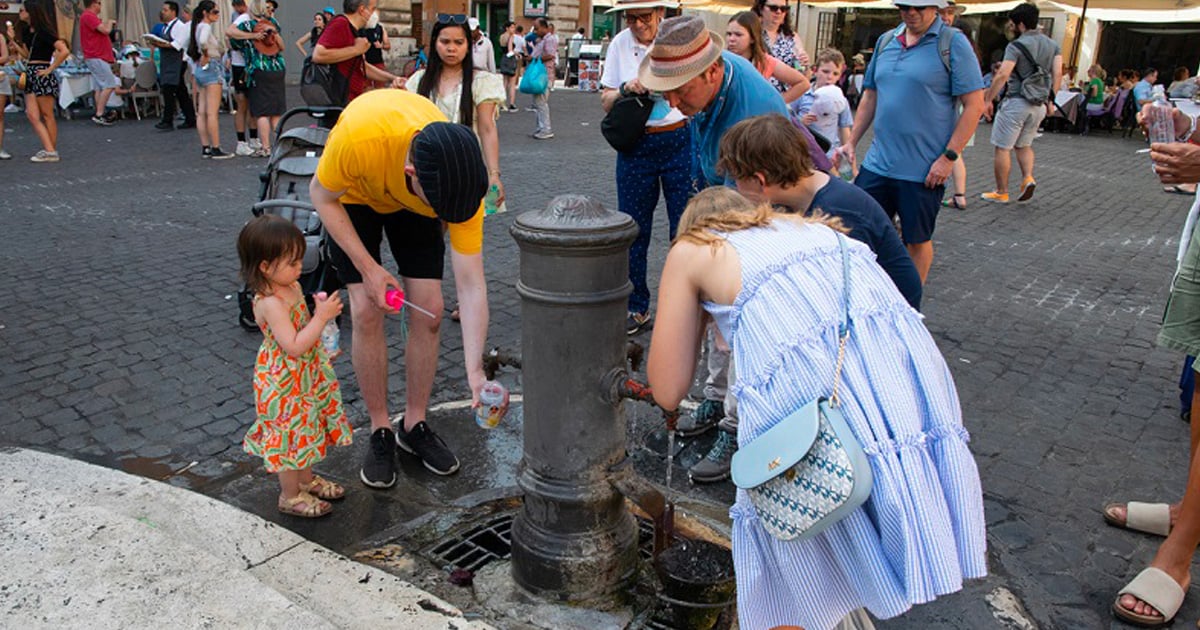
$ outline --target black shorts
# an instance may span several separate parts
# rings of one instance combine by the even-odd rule
[[[380,214],[367,205],[346,204],[345,209],[363,245],[376,262],[382,263],[381,254],[382,238],[385,234],[400,276],[406,278],[442,280],[443,276],[445,245],[441,221],[403,210],[388,214]],[[330,260],[343,284],[361,283],[363,279],[359,271],[333,239],[329,239]]]
[[[239,93],[245,94],[247,92],[246,77],[246,70],[244,66],[231,65],[232,79],[232,83],[234,90]]]

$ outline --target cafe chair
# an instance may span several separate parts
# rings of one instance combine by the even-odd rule
[[[1114,97],[1106,99],[1100,111],[1087,111],[1084,133],[1089,133],[1093,125],[1097,125],[1108,130],[1110,135],[1116,123],[1118,114],[1122,111],[1130,95],[1131,90],[1121,89]]]
[[[129,95],[133,105],[135,114],[138,120],[142,119],[142,109],[138,104],[148,99],[153,103],[156,114],[161,113],[162,104],[160,92],[158,88],[155,64],[151,62],[145,62],[137,66],[133,91]]]

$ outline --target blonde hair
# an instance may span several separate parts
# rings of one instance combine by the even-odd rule
[[[680,220],[679,231],[672,245],[682,242],[710,246],[714,251],[724,244],[725,239],[720,234],[769,225],[776,220],[790,221],[801,224],[820,224],[842,233],[849,231],[839,218],[830,216],[819,210],[807,215],[778,213],[768,203],[756,204],[738,195],[745,203],[741,205],[723,193],[711,195],[697,202],[708,188],[690,202]],[[722,209],[720,202],[722,198],[730,205]]]
[[[733,189],[723,186],[713,186],[706,189],[693,196],[687,205],[679,221],[677,229],[678,235],[689,231],[701,218],[734,212],[753,213],[759,206]]]
[[[844,55],[839,50],[832,48],[826,48],[817,53],[817,67],[825,63],[832,63],[840,68],[844,68],[846,64]]]

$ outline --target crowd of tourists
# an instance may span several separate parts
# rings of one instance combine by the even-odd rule
[[[1015,37],[986,79],[969,33],[954,26],[961,12],[951,0],[896,2],[900,24],[879,36],[870,61],[831,49],[809,52],[790,24],[783,0],[758,0],[715,33],[698,16],[665,17],[672,0],[619,0],[613,7],[627,26],[610,40],[600,80],[606,139],[614,148],[618,208],[640,228],[628,254],[627,334],[653,329],[647,371],[657,404],[674,411],[689,393],[702,357],[703,401],[678,424],[684,437],[717,432],[711,450],[688,471],[694,483],[733,481],[738,488],[731,514],[741,628],[831,628],[861,608],[885,619],[952,592],[988,572],[982,490],[952,377],[920,314],[923,290],[934,264],[933,234],[942,208],[966,209],[964,151],[973,144],[980,119],[991,119],[995,187],[981,198],[994,203],[1029,201],[1037,190],[1033,144],[1063,82],[1062,49],[1038,29],[1038,8],[1026,2],[1007,13]],[[329,258],[345,291],[354,323],[349,355],[371,426],[359,479],[369,488],[388,489],[398,481],[397,448],[413,454],[434,474],[454,475],[461,461],[426,421],[440,349],[441,321],[443,291],[447,239],[465,373],[473,404],[479,405],[489,312],[483,257],[485,208],[505,202],[497,120],[514,109],[522,72],[545,69],[547,86],[531,94],[538,141],[554,138],[549,103],[560,47],[553,23],[538,17],[527,38],[513,23],[505,23],[498,54],[474,17],[439,13],[420,70],[405,78],[389,70],[381,55],[391,46],[372,0],[344,0],[342,14],[323,9],[294,47],[342,77],[345,108],[330,132],[308,192],[329,236]],[[311,310],[297,284],[306,242],[290,221],[264,215],[248,223],[237,240],[243,278],[254,292],[253,314],[264,336],[254,372],[257,417],[243,444],[280,478],[279,511],[307,519],[328,515],[347,489],[312,472],[331,447],[350,443],[352,434],[321,331],[344,310],[339,294],[316,295]],[[159,85],[165,104],[157,130],[196,129],[205,159],[269,155],[271,131],[286,109],[284,48],[274,0],[232,0],[237,16],[222,16],[213,0],[201,0],[187,12],[166,0],[155,35]],[[1178,609],[1200,533],[1200,464],[1195,456],[1182,504],[1113,504],[1104,511],[1110,523],[1168,536],[1151,566],[1120,592],[1112,611],[1125,621],[1152,626],[1169,621]],[[42,145],[33,162],[58,161],[54,71],[69,55],[45,0],[25,4],[29,18],[25,110]],[[86,0],[80,39],[96,88],[95,125],[112,125],[107,98],[125,88],[110,38],[115,23],[99,19],[101,0]],[[1193,355],[1200,351],[1191,278],[1200,264],[1200,241],[1186,239],[1160,342]],[[1163,184],[1194,184],[1200,177],[1197,120],[1177,111],[1172,120],[1179,143],[1151,147]],[[403,412],[397,427],[389,411],[388,352],[384,322],[406,302],[420,311],[408,311]],[[789,461],[763,459],[769,445],[811,421],[826,469],[798,450]],[[652,314],[647,259],[660,198],[667,214],[669,248]],[[1127,88],[1140,106],[1157,72],[1121,73],[1115,86],[1094,66],[1087,99]],[[234,149],[222,149],[219,118],[227,60],[236,103]],[[1183,72],[1168,91],[1194,93],[1196,81]],[[811,505],[795,497],[816,487],[823,499]],[[1021,182],[1010,192],[1011,161],[1015,152]],[[860,161],[857,148],[868,131],[874,138]],[[396,273],[383,265],[385,235]]]

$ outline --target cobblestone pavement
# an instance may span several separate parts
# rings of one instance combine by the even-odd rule
[[[1182,492],[1187,463],[1187,425],[1179,420],[1176,383],[1182,358],[1154,346],[1188,198],[1160,192],[1136,141],[1102,133],[1088,137],[1049,134],[1037,141],[1039,192],[1030,204],[997,206],[977,200],[992,180],[985,125],[979,145],[968,150],[970,209],[941,214],[934,264],[924,303],[928,323],[954,373],[984,484],[993,576],[882,627],[1022,627],[1020,618],[1044,628],[1093,628],[1111,625],[1108,608],[1116,591],[1150,560],[1157,540],[1104,526],[1099,509],[1108,500],[1173,500]],[[10,114],[5,145],[17,158],[0,166],[6,174],[0,205],[5,276],[11,283],[0,317],[0,444],[30,446],[161,478],[195,461],[198,465],[170,481],[208,491],[205,480],[255,468],[238,446],[252,411],[248,375],[259,336],[241,331],[235,322],[236,260],[233,241],[257,193],[260,160],[204,161],[193,132],[156,133],[150,120],[100,128],[81,120],[60,123],[61,164],[30,164],[36,142],[23,116]],[[492,315],[489,344],[519,349],[516,247],[506,231],[519,211],[541,207],[558,192],[586,193],[614,208],[613,153],[599,137],[599,111],[595,96],[559,91],[552,96],[556,139],[533,141],[533,113],[504,114],[501,121],[502,159],[511,212],[487,221],[486,244]],[[466,394],[457,327],[446,322],[434,402],[460,399]],[[398,409],[403,381],[399,324],[392,321],[392,404]],[[348,360],[336,363],[356,424],[366,424]],[[650,269],[659,269],[665,250],[665,222],[658,222]],[[729,500],[729,486],[686,490],[693,496]],[[1186,624],[1200,618],[1200,599],[1191,598],[1180,614]],[[225,145],[233,139],[225,117]],[[1019,605],[1003,605],[1008,592]]]

